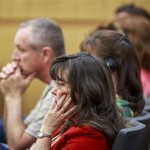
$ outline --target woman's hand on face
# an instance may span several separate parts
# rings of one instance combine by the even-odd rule
[[[51,135],[64,124],[66,118],[70,116],[72,114],[76,107],[73,103],[70,96],[62,95],[62,97],[58,100],[56,99],[57,97],[53,101],[51,106],[43,121],[41,129],[42,132],[49,133]]]

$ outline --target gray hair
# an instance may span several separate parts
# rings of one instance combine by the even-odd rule
[[[20,29],[23,28],[31,27],[31,32],[28,41],[31,46],[34,50],[41,49],[44,47],[50,47],[53,51],[56,57],[57,56],[63,55],[65,54],[65,50],[64,39],[62,31],[60,27],[57,23],[50,19],[44,18],[40,18],[36,19],[33,19],[25,22],[20,25]]]

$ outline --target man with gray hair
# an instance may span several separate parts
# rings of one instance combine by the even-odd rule
[[[40,18],[36,19],[30,20],[21,24],[16,34],[15,38],[15,42],[16,48],[12,54],[12,58],[13,62],[9,64],[2,68],[0,75],[0,88],[4,96],[5,101],[4,102],[5,105],[4,110],[4,114],[5,132],[7,137],[7,141],[10,149],[21,150],[29,148],[36,140],[37,133],[39,132],[43,119],[47,112],[52,101],[53,97],[50,91],[53,88],[54,84],[49,74],[49,70],[52,60],[61,55],[65,55],[65,50],[63,34],[61,29],[59,25],[55,22],[49,19],[45,18]],[[48,85],[44,91],[43,94],[35,107],[27,117],[23,121],[22,116],[23,116],[22,111],[22,97],[25,91],[31,82],[34,77],[39,79]]]

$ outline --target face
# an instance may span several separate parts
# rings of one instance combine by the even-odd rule
[[[117,19],[120,20],[118,19],[123,19],[129,16],[130,14],[126,12],[121,12],[115,15],[117,16],[115,17],[117,21]]]
[[[67,81],[67,77],[66,75],[64,80],[56,80],[55,86],[54,87],[52,91],[51,92],[52,94],[56,96],[56,100],[58,100],[64,95],[70,96],[70,87],[68,81],[67,83],[68,79]]]
[[[33,50],[31,46],[29,45],[28,41],[29,35],[30,37],[31,28],[27,27],[29,28],[23,28],[19,29],[17,33],[16,32],[15,41],[16,49],[14,51],[12,55],[12,60],[16,62],[20,68],[23,75],[27,76],[28,75],[34,72],[38,73],[38,71],[42,62],[41,59],[41,51],[39,50]]]

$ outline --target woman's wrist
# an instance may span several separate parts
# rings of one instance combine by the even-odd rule
[[[41,132],[51,135],[55,132],[49,127],[42,126],[40,130],[40,132]]]
[[[42,138],[46,137],[50,139],[52,139],[52,138],[51,134],[40,131],[39,133],[38,131],[37,138]]]

